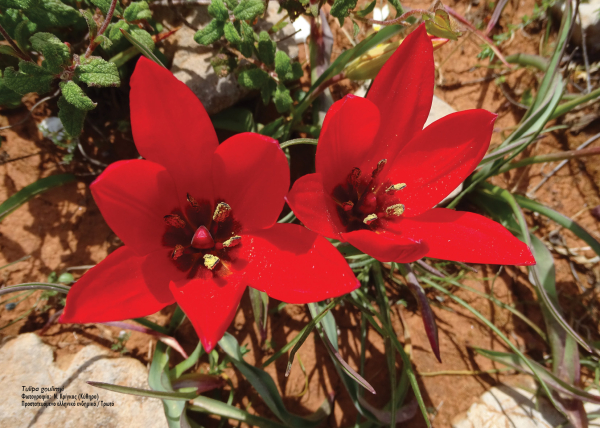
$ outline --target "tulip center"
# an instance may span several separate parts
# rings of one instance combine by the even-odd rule
[[[373,169],[371,173],[364,174],[359,167],[353,168],[344,182],[339,185],[333,190],[332,197],[337,205],[337,209],[341,222],[346,228],[348,232],[359,230],[371,230],[376,231],[384,226],[386,221],[392,221],[399,218],[404,213],[404,205],[400,202],[401,190],[407,187],[405,183],[394,184],[388,179],[381,179],[386,176],[382,173],[387,163],[387,159],[381,159]]]
[[[241,238],[238,234],[241,230],[240,224],[236,222],[230,206],[225,201],[217,201],[214,205],[208,201],[198,202],[188,194],[185,212],[176,211],[164,217],[167,227],[163,239],[163,245],[172,248],[169,257],[177,268],[188,273],[188,278],[208,278],[216,276],[220,277],[229,275],[231,264],[236,258],[238,247],[241,243]]]

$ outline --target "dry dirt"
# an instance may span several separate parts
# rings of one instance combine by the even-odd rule
[[[38,133],[36,125],[52,111],[42,107],[23,125],[2,131],[1,155],[9,161],[0,166],[0,202],[41,177],[74,170],[80,175],[80,180],[40,195],[11,214],[0,225],[0,266],[28,255],[29,259],[0,271],[1,286],[45,280],[50,273],[69,267],[96,264],[122,243],[105,223],[90,194],[88,186],[97,171],[83,165],[78,154],[73,165],[60,165],[60,150]],[[470,347],[507,350],[497,337],[470,313],[448,300],[430,293],[439,330],[442,363],[437,362],[430,349],[416,303],[407,291],[388,287],[391,300],[406,299],[408,308],[393,313],[394,326],[399,337],[410,336],[412,360],[417,371],[424,398],[435,427],[449,427],[453,417],[467,409],[480,394],[499,382],[522,384],[527,380],[514,374],[456,375],[425,376],[430,372],[487,370],[497,367],[488,360],[474,354]],[[451,43],[435,53],[439,80],[435,93],[456,109],[483,108],[499,114],[492,145],[501,142],[501,131],[513,126],[522,118],[523,110],[509,103],[493,80],[469,84],[494,72],[476,64],[487,64],[476,59],[480,43],[472,35],[459,45]],[[306,368],[306,377],[296,361],[288,378],[284,376],[287,360],[283,357],[267,368],[282,392],[287,408],[302,415],[314,412],[331,393],[336,397],[334,411],[326,424],[330,426],[353,426],[357,415],[320,340],[312,335],[302,347],[297,358]],[[589,211],[600,204],[600,167],[596,157],[571,162],[548,181],[536,194],[538,200],[576,220],[600,240],[600,225]],[[587,319],[581,319],[590,340],[598,340],[598,302],[593,291],[600,278],[600,268],[575,265],[580,283],[575,280],[567,259],[556,254],[557,282],[561,303],[572,321],[575,314],[587,314]],[[109,348],[115,343],[120,330],[100,325],[53,325],[43,334],[43,340],[55,348],[57,359],[65,365],[82,346],[93,342]],[[550,351],[529,327],[489,301],[462,290],[456,290],[456,294],[467,301],[497,326],[518,346],[534,358],[540,358]],[[523,268],[507,267],[493,285],[493,292],[503,302],[513,303],[543,329],[543,318],[534,302],[535,294]],[[136,155],[129,135],[109,131],[115,127],[101,113],[90,118],[103,135],[92,134],[84,138],[84,147],[90,155],[104,162]],[[365,397],[371,404],[381,406],[389,399],[390,391],[383,343],[377,332],[369,329],[365,377],[377,391],[377,395]],[[310,319],[305,306],[289,305],[269,317],[268,338],[275,350],[294,338]],[[247,294],[229,331],[252,351],[245,356],[250,364],[260,364],[274,352],[263,349],[254,322]],[[360,343],[358,336],[359,316],[356,311],[342,307],[333,311],[340,328],[340,352],[352,367],[358,367]],[[600,124],[592,124],[576,135],[566,130],[547,134],[525,156],[572,149],[600,130]],[[52,307],[46,311],[42,302],[35,311],[1,331],[0,337],[41,330],[55,310],[56,297],[49,300]],[[542,166],[536,165],[494,178],[495,184],[524,193],[540,182]],[[236,387],[235,398],[237,405],[262,415],[271,415],[251,386],[230,369],[226,372]],[[518,31],[512,41],[502,47],[505,54],[522,52],[537,53],[543,27],[530,34]],[[133,333],[125,345],[129,354],[147,364],[155,342],[142,333]],[[536,81],[532,71],[521,70],[507,76],[506,86],[516,99]],[[507,7],[498,32],[504,31],[508,22],[518,22],[523,14],[531,14],[533,1],[513,1]],[[479,266],[465,283],[478,290],[489,293],[492,285],[486,278],[493,277],[498,267]],[[36,292],[10,311],[0,306],[0,327],[15,320],[32,308],[40,294]],[[527,216],[531,226],[537,226],[538,237],[545,237],[559,226],[540,217]],[[334,56],[351,44],[335,20],[329,20],[335,36]],[[178,338],[190,352],[198,339],[188,323],[179,331]],[[451,6],[471,19],[485,17],[482,7],[458,3]],[[1,111],[0,126],[17,123],[25,117],[27,110]],[[346,81],[331,89],[336,98],[346,93],[354,87]],[[583,243],[566,231],[560,230],[569,247],[584,247]],[[164,324],[172,312],[171,307],[149,318]],[[404,426],[425,427],[422,416],[418,415]],[[127,92],[112,94],[122,101]],[[410,7],[427,7],[427,4],[411,3]],[[592,258],[592,252],[583,250],[583,254]],[[308,390],[302,395],[307,377]],[[28,99],[28,108],[36,100]]]

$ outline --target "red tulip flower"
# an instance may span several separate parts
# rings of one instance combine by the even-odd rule
[[[305,176],[296,181],[287,199],[289,205],[306,227],[327,237],[347,242],[382,262],[412,262],[424,256],[461,262],[528,265],[536,263],[528,247],[500,225],[480,215],[434,207],[454,190],[476,167],[484,156],[489,145],[496,115],[481,109],[458,112],[445,117],[423,129],[431,107],[434,83],[434,66],[431,42],[422,24],[401,45],[380,71],[365,99],[350,95],[333,104],[325,118],[316,152],[316,173]]]
[[[298,225],[276,223],[289,187],[289,169],[286,157],[275,140],[253,133],[239,134],[219,144],[209,117],[196,96],[167,70],[142,57],[131,79],[131,118],[134,139],[139,152],[145,159],[122,161],[111,164],[91,186],[92,194],[107,223],[125,244],[84,275],[70,290],[61,323],[105,322],[147,316],[177,301],[193,324],[206,351],[211,351],[231,322],[247,285],[289,303],[307,303],[338,296],[354,290],[359,284],[341,254],[324,238]]]

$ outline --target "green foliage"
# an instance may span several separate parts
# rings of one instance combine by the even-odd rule
[[[14,32],[18,24],[22,21],[22,17],[18,9],[11,9],[9,8],[4,11],[2,15],[0,15],[0,24],[8,33],[8,34],[14,38]]]
[[[29,51],[29,40],[31,36],[37,29],[37,24],[33,23],[29,20],[25,19],[18,24],[15,29],[14,36],[15,40],[20,49],[24,51]]]
[[[288,89],[282,84],[278,84],[276,89],[274,97],[274,102],[278,112],[281,113],[286,113],[291,107],[293,100]]]
[[[276,44],[272,41],[270,35],[266,31],[262,31],[259,35],[258,48],[258,57],[260,61],[267,65],[271,65],[274,63],[275,59]]]
[[[83,129],[83,126],[86,114],[86,110],[80,110],[72,104],[68,102],[64,96],[61,96],[58,101],[59,112],[58,116],[62,123],[67,134],[72,137],[76,137],[80,135]]]
[[[21,103],[21,95],[8,88],[5,84],[4,79],[0,79],[0,105],[13,108],[19,106]]]
[[[62,72],[62,66],[67,66],[71,59],[71,54],[68,47],[63,43],[57,37],[50,33],[39,32],[33,35],[30,39],[33,49],[41,53],[45,58],[41,65],[43,67],[53,74],[58,74]]]
[[[238,5],[239,4],[239,0],[224,0],[225,3],[228,9],[233,11]]]
[[[0,54],[3,54],[12,56],[17,58],[21,58],[19,56],[13,47],[9,45],[0,45]]]
[[[267,105],[272,97],[273,97],[276,89],[277,89],[277,85],[275,81],[271,79],[267,79],[269,80],[261,87],[261,94],[262,100],[264,105]]]
[[[224,77],[230,74],[237,66],[237,57],[236,57],[225,52],[221,52],[211,59],[211,64],[217,75]]]
[[[341,26],[343,26],[344,20],[345,17],[349,16],[351,10],[355,9],[358,0],[336,0],[331,8],[330,12],[332,16],[336,17],[339,21]]]
[[[233,10],[234,16],[239,20],[251,21],[258,16],[263,14],[265,10],[265,2],[262,0],[242,0]]]
[[[139,1],[137,2],[132,2],[125,10],[123,16],[126,21],[132,22],[144,19],[148,19],[152,18],[152,12],[149,7],[148,3],[145,1]]]
[[[98,27],[96,22],[93,18],[93,13],[89,10],[80,10],[80,12],[87,23],[90,37],[90,39],[94,39],[96,36],[98,31]]]
[[[65,4],[58,0],[33,0],[30,7],[23,12],[30,20],[38,25],[40,29],[49,29],[55,27],[67,27],[76,24],[81,18],[80,13],[75,9]]]
[[[224,26],[224,35],[227,41],[236,46],[242,43],[242,39],[235,25],[231,22],[227,22]]]
[[[104,60],[100,58],[94,57],[88,62],[77,67],[75,71],[75,80],[85,83],[89,86],[98,87],[120,86],[120,78],[118,70],[115,64]]]
[[[365,8],[359,11],[355,12],[355,15],[358,17],[364,18],[365,17],[371,13],[373,11],[376,4],[376,0],[373,0],[372,2],[368,4]]]
[[[194,36],[194,40],[199,44],[204,45],[209,45],[219,40],[224,34],[224,22],[213,19],[203,28],[196,32]]]
[[[28,93],[35,92],[39,94],[43,94],[51,90],[51,85],[55,77],[54,75],[47,70],[30,62],[22,61],[19,64],[19,70],[15,71],[12,67],[8,67],[5,71],[4,76],[4,82],[6,86],[13,91],[21,95],[24,95]]]
[[[249,24],[244,21],[240,21],[240,32],[242,36],[242,41],[239,47],[241,52],[244,56],[248,58],[252,57],[254,52],[254,48],[255,34],[253,28]]]
[[[112,45],[113,44],[111,40],[107,37],[103,35],[99,35],[101,36],[97,36],[94,40],[94,42],[100,45],[104,49],[109,49]]]
[[[223,22],[228,20],[229,16],[229,12],[223,1],[224,0],[212,0],[210,5],[208,7],[208,11],[209,15],[215,19]]]
[[[92,4],[100,9],[104,16],[106,16],[110,7],[111,3],[111,0],[89,0]],[[119,17],[123,16],[123,9],[119,1],[117,1],[117,2],[114,13],[115,16]]]
[[[293,81],[298,79],[303,76],[303,72],[302,67],[300,63],[292,63],[289,57],[286,53],[282,51],[278,51],[275,56],[275,70],[278,76],[281,81]]]
[[[240,73],[238,77],[238,82],[244,87],[251,89],[259,89],[270,79],[268,74],[264,70],[257,68],[250,68],[252,69],[245,70]]]
[[[153,40],[151,35],[145,30],[141,29],[136,26],[131,26],[130,33],[133,38],[152,52],[155,48],[155,44]]]
[[[66,82],[61,82],[59,86],[64,97],[66,101],[73,105],[75,107],[81,110],[88,111],[94,109],[96,105],[85,93],[82,88],[72,81]]]

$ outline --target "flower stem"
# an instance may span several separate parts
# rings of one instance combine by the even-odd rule
[[[22,51],[19,47],[12,39],[8,34],[4,28],[0,25],[0,33],[11,46],[15,51],[16,54],[22,59],[26,61],[33,62],[33,61],[27,54]]]
[[[289,140],[280,145],[280,149],[284,149],[288,147],[296,145],[303,144],[317,145],[318,141],[317,139],[305,138],[299,138],[295,139]]]
[[[572,110],[579,105],[591,100],[600,100],[600,88],[598,88],[588,94],[574,99],[565,103],[558,105],[549,120],[555,119],[563,115]]]
[[[93,52],[98,45],[95,41],[96,37],[103,35],[111,21],[113,16],[116,5],[118,0],[112,0],[108,11],[105,19],[97,34],[94,38],[90,40],[90,43],[85,53],[86,60]]]

